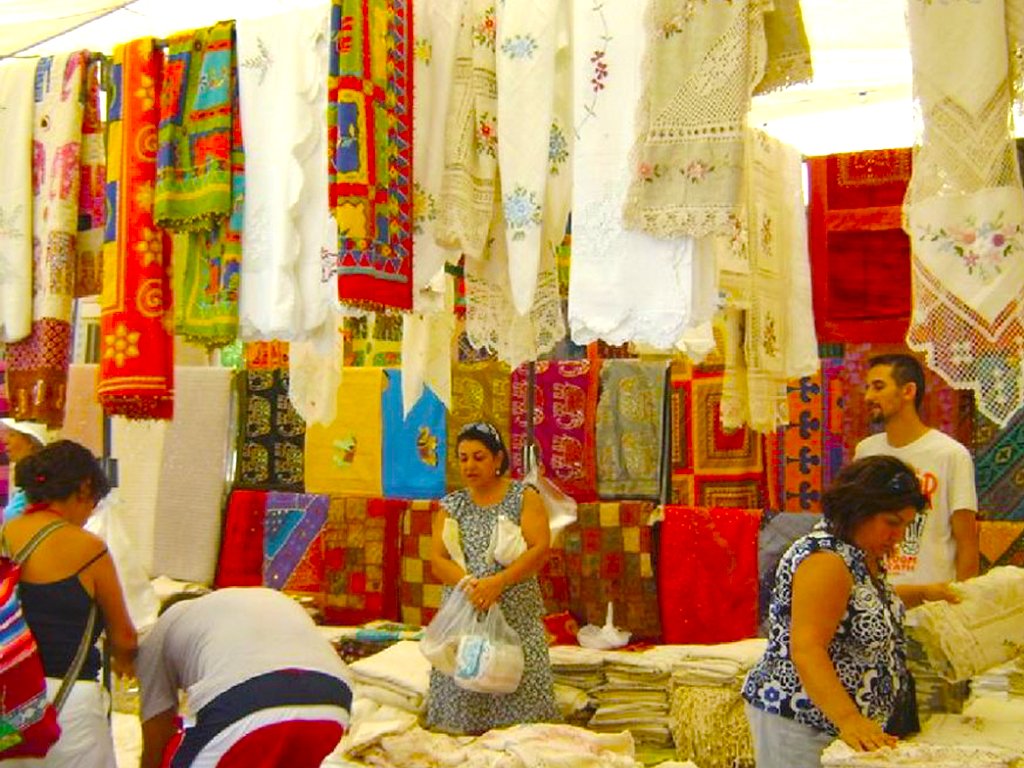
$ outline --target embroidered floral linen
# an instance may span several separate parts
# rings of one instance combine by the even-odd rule
[[[743,165],[743,131],[753,89],[763,76],[766,54],[762,0],[739,0],[727,3],[694,2],[682,5],[671,0],[650,0],[644,37],[647,48],[638,126],[632,157],[632,179],[624,209],[625,226],[661,237],[731,235],[736,223],[741,196]]]
[[[32,275],[33,269],[32,236],[32,133],[36,60],[10,58],[0,62],[0,102],[4,107],[0,112],[0,133],[4,138],[0,145],[0,167],[5,168],[5,182],[0,188],[0,340],[10,343],[26,338],[32,331]]]
[[[632,340],[669,350],[693,318],[691,302],[695,265],[692,239],[664,240],[624,229],[622,210],[631,174],[628,156],[634,133],[636,105],[640,95],[640,83],[635,74],[641,66],[645,3],[597,3],[577,10],[574,20],[574,119],[576,138],[573,171],[573,200],[571,274],[568,299],[568,322],[573,341],[582,345],[601,339],[615,345]]]
[[[844,614],[829,647],[829,654],[841,683],[865,716],[884,726],[892,712],[898,696],[903,662],[903,604],[885,581],[876,587],[868,570],[864,553],[820,528],[797,541],[780,561],[769,613],[769,638],[765,654],[748,675],[743,687],[743,697],[755,707],[835,735],[839,730],[812,702],[802,685],[790,655],[790,647],[793,577],[800,564],[810,555],[819,552],[834,552],[842,558],[853,579],[852,591]],[[866,645],[873,649],[869,659],[862,650]]]
[[[336,301],[330,287],[321,280],[323,251],[336,249],[335,238],[329,239],[330,214],[327,195],[326,140],[328,15],[325,7],[237,21],[240,116],[244,125],[246,205],[243,233],[245,259],[241,265],[239,307],[242,338],[306,339],[334,320],[330,312]]]
[[[450,261],[458,261],[459,253],[439,245],[435,238],[445,159],[445,127],[451,102],[457,37],[465,16],[469,11],[469,0],[436,0],[426,3],[413,3],[414,55],[413,94],[413,245],[415,256],[413,267],[414,307],[421,312],[443,310],[444,288],[444,265]]]
[[[497,184],[497,144],[496,25],[494,0],[468,0],[467,12],[463,16],[456,38],[454,72],[445,131],[444,167],[435,236],[438,244],[445,248],[461,252],[467,259],[482,258],[486,246],[495,207]]]
[[[718,279],[727,302],[725,345],[726,370],[723,384],[722,419],[726,429],[748,424],[759,432],[769,433],[788,421],[787,386],[789,379],[815,373],[819,364],[815,332],[807,242],[806,219],[802,202],[802,166],[799,152],[762,132],[752,128],[746,132],[743,217],[747,231],[745,256],[725,263]]]
[[[103,291],[100,298],[102,347],[97,394],[106,414],[134,417],[171,419],[173,404],[173,339],[168,327],[172,291],[168,277],[170,238],[154,223],[152,201],[157,169],[157,149],[154,141],[158,123],[156,84],[161,80],[162,56],[150,37],[115,48],[112,91],[108,98],[108,130],[107,197],[111,207],[104,243]]]
[[[7,346],[7,383],[12,417],[17,419],[42,422],[52,427],[61,426],[64,416],[68,365],[71,355],[71,325],[76,269],[76,236],[79,220],[80,165],[83,116],[83,93],[87,56],[84,51],[39,59],[37,63],[33,125],[32,240],[35,250],[32,284],[32,332],[27,338]]]
[[[556,80],[554,76],[557,35],[556,22],[568,0],[528,0],[513,4],[497,3],[494,7],[497,34],[495,42],[496,58],[498,152],[506,242],[513,304],[519,314],[525,314],[532,306],[541,251],[547,244],[542,242],[543,211],[548,170]]]
[[[1011,102],[1010,53],[1007,48],[1007,13],[1015,4],[1001,0],[982,0],[970,3],[936,3],[914,0],[908,6],[915,93],[923,119],[923,130],[905,205],[905,225],[912,242],[913,313],[907,340],[910,348],[927,353],[928,364],[952,385],[976,390],[978,411],[1002,426],[1024,402],[1024,374],[1019,339],[1024,333],[1020,287],[1024,281],[1024,193],[1009,124]]]

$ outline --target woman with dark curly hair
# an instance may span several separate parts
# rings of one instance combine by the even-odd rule
[[[769,611],[769,636],[765,654],[748,675],[743,690],[753,737],[757,768],[820,766],[820,753],[837,736],[855,749],[867,751],[894,744],[897,738],[885,731],[901,693],[909,689],[911,679],[906,669],[903,632],[904,602],[909,608],[926,600],[957,600],[947,584],[928,584],[898,593],[886,582],[883,562],[926,501],[913,470],[892,456],[871,456],[846,465],[823,496],[823,519],[810,533],[794,542],[779,563]]]
[[[45,535],[22,563],[19,591],[24,617],[38,644],[47,680],[48,692],[52,700],[71,667],[94,610],[99,609],[87,654],[58,719],[63,733],[44,759],[5,760],[5,766],[41,768],[115,768],[114,751],[103,692],[99,683],[100,655],[95,643],[105,628],[115,674],[132,675],[137,640],[115,566],[102,539],[82,529],[96,505],[111,489],[99,463],[86,447],[62,439],[22,459],[16,467],[16,482],[26,493],[29,504],[23,515],[3,525],[0,541],[6,553],[19,553],[37,534]]]

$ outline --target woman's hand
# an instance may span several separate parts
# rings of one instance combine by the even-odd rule
[[[505,588],[505,576],[500,572],[493,575],[479,578],[471,576],[465,584],[464,588],[471,602],[478,610],[485,611],[498,601]]]
[[[848,715],[836,724],[840,731],[839,736],[846,744],[859,751],[872,751],[884,747],[894,747],[898,741],[897,737],[888,734],[874,721],[857,712]]]
[[[922,590],[922,602],[927,602],[944,601],[955,604],[961,602],[961,597],[950,582],[942,582],[923,585]]]

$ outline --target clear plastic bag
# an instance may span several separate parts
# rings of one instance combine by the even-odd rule
[[[548,514],[551,537],[551,543],[554,544],[559,533],[577,520],[577,502],[570,496],[562,491],[559,487],[540,472],[540,463],[535,446],[527,447],[526,460],[529,468],[523,479],[524,483],[536,489],[539,494]]]
[[[454,674],[459,642],[462,636],[473,631],[476,626],[476,609],[471,603],[464,589],[465,584],[470,577],[466,575],[451,591],[432,620],[426,628],[419,644],[420,651],[436,670],[450,676]]]
[[[457,650],[453,677],[456,685],[467,690],[483,693],[500,694],[511,693],[517,689],[521,681],[525,661],[521,642],[517,633],[507,622],[497,602],[484,615],[474,615],[474,629],[460,637]]]

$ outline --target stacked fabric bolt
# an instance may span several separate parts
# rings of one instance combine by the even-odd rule
[[[918,708],[921,715],[944,713],[961,713],[969,692],[968,681],[950,682],[944,679],[929,659],[922,645],[912,637],[908,637],[906,648],[908,669],[914,677]]]
[[[972,694],[976,697],[987,697],[1024,702],[1024,655],[1015,658],[1010,661],[992,668],[971,678],[970,685]]]
[[[396,643],[377,654],[358,660],[349,666],[355,685],[355,699],[369,699],[381,705],[389,705],[403,711],[417,714],[423,711],[429,687],[430,664],[420,652],[417,642],[404,640]]]
[[[705,646],[687,646],[687,657],[676,664],[672,672],[669,722],[679,759],[692,760],[704,768],[753,767],[753,746],[740,692],[747,671],[762,656],[766,643],[765,639],[751,639],[733,643]]]
[[[628,730],[639,745],[645,748],[669,748],[673,743],[668,719],[669,711],[669,684],[673,665],[685,657],[685,646],[658,646],[642,651],[605,651],[605,684],[589,692],[597,704],[597,709],[587,726],[591,729],[604,732]]]
[[[597,704],[589,692],[605,683],[604,664],[604,654],[600,651],[570,645],[556,645],[549,649],[556,696],[560,710],[566,722],[576,725],[587,725]]]

